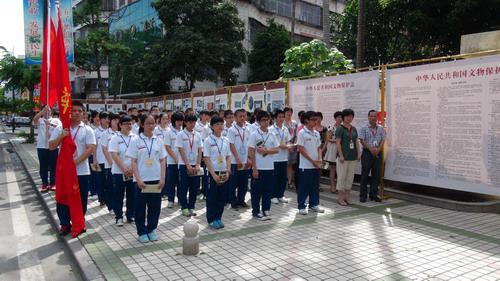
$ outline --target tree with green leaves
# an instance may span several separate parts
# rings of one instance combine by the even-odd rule
[[[282,77],[287,78],[310,76],[323,73],[324,74],[333,73],[350,69],[352,69],[352,61],[346,58],[346,56],[334,47],[330,48],[322,41],[316,39],[309,42],[306,42],[288,49],[285,53],[285,59],[281,66]]]
[[[107,64],[109,56],[113,54],[117,56],[126,56],[130,54],[130,49],[116,41],[110,35],[107,25],[103,19],[101,11],[102,0],[84,0],[77,10],[75,10],[73,16],[75,23],[81,25],[89,30],[85,37],[77,39],[75,46],[75,65],[84,70],[97,73],[98,82],[101,98],[105,99],[104,85],[101,72],[102,66]]]
[[[500,28],[500,0],[462,0],[436,1],[416,0],[412,1],[400,0],[365,0],[365,50],[364,65],[376,65],[380,63],[387,63],[412,60],[431,57],[458,54],[460,50],[460,35],[496,30]],[[358,10],[358,0],[350,0],[346,6],[343,14],[332,17],[332,34],[335,45],[349,57],[356,57]]]
[[[194,87],[195,81],[209,80],[214,81],[222,80],[225,85],[231,85],[235,83],[237,78],[233,70],[241,65],[245,59],[245,54],[242,42],[244,38],[244,25],[238,16],[238,11],[232,0],[158,0],[152,4],[158,12],[159,17],[166,28],[162,42],[162,46],[164,62],[168,68],[172,71],[173,77],[180,77],[185,83],[185,91],[191,91]]]
[[[268,25],[265,31],[258,33],[253,44],[253,49],[249,55],[248,60],[250,71],[249,83],[274,80],[280,77],[281,64],[283,63],[285,56],[285,52],[291,45],[289,33],[283,25],[277,23],[271,18],[267,23]]]
[[[27,101],[16,100],[14,94],[8,105],[3,103],[5,107],[10,109],[11,112],[20,113],[31,112],[31,119],[34,115],[33,109],[35,105],[33,102],[33,94],[35,86],[40,82],[40,67],[37,65],[30,66],[25,64],[23,60],[15,57],[7,52],[1,45],[0,48],[3,52],[3,57],[0,61],[0,84],[3,84],[3,90],[10,90],[14,93],[16,92],[21,93],[26,90],[29,92],[29,100]],[[30,135],[28,142],[34,142],[34,128],[31,124]]]

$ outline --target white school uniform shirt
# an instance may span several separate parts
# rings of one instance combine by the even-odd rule
[[[124,135],[120,132],[118,132],[112,136],[108,146],[108,150],[111,154],[113,152],[117,154],[125,166],[129,168],[131,167],[131,158],[126,156],[126,152],[132,141],[134,134],[130,132],[128,136]],[[111,174],[123,174],[123,172],[113,159],[113,163],[111,169]]]
[[[233,127],[232,126],[228,127],[227,128],[226,124],[225,122],[224,128],[221,135],[227,138],[228,136],[229,129]]]
[[[57,126],[62,126],[62,125],[61,121],[57,118],[51,118],[47,119],[43,118],[39,118],[38,123],[37,143],[36,148],[47,149],[49,149],[49,141],[51,134]],[[47,120],[48,124],[46,122]]]
[[[248,125],[247,126],[250,132],[250,134],[252,134],[257,131],[257,129],[261,128],[260,127],[260,125],[257,121],[253,123]]]
[[[232,127],[228,131],[228,139],[229,143],[234,145],[238,155],[238,157],[242,164],[246,164],[248,157],[248,143],[250,136],[250,132],[247,126],[239,127],[235,122]],[[231,164],[237,164],[236,159],[231,152]]]
[[[203,140],[205,140],[212,132],[211,128],[210,127],[210,123],[208,122],[205,124],[204,124],[200,121],[198,121],[195,126],[194,131],[198,132]]]
[[[107,128],[103,134],[102,132],[101,138],[98,144],[101,146],[101,150],[103,151],[107,148],[109,152],[109,143],[111,139],[117,132],[113,131],[111,128]],[[112,162],[111,164],[105,159],[104,164],[106,169],[108,169],[112,168]],[[103,154],[104,158],[105,158],[104,153]]]
[[[227,171],[226,157],[230,155],[229,142],[227,138],[222,136],[217,138],[215,135],[211,135],[204,141],[203,146],[203,153],[204,157],[209,157],[211,163],[213,168],[215,172]],[[219,163],[218,158],[222,156],[222,163]]]
[[[274,134],[277,139],[279,144],[287,144],[291,139],[289,132],[286,126],[282,125],[280,129],[277,125],[273,125],[269,130]],[[289,154],[288,150],[283,149],[279,148],[279,153],[274,155],[275,161],[276,162],[287,162]]]
[[[93,130],[82,122],[74,128],[70,128],[70,137],[72,137],[76,145],[76,150],[73,156],[73,160],[81,156],[87,148],[87,145],[95,145],[96,143],[95,135]],[[77,175],[79,176],[90,175],[90,169],[88,161],[88,157],[77,166],[76,165]],[[54,140],[61,134],[62,130],[62,126],[57,126],[54,130],[52,135],[50,141]]]
[[[136,123],[135,122],[132,126],[132,133],[136,135],[140,134],[139,133],[139,125]]]
[[[137,168],[143,182],[148,181],[159,181],[161,177],[161,167],[160,160],[165,158],[167,153],[162,139],[157,137],[153,134],[151,138],[146,137],[142,132],[139,136],[135,135],[132,137],[131,142],[126,152],[126,156],[137,160]],[[152,160],[152,165],[148,167],[147,161],[151,158]],[[136,182],[135,174],[133,181]]]
[[[164,130],[161,126],[158,125],[154,130],[153,134],[160,138],[162,138],[164,141],[165,143],[165,138],[168,133],[168,131],[171,129],[167,126]]]
[[[273,133],[268,130],[267,132],[263,132],[259,127],[255,132],[251,134],[248,143],[248,147],[257,149],[258,143],[261,142],[260,146],[268,148],[277,148],[279,145],[278,141]],[[255,150],[256,160],[256,166],[258,170],[274,170],[274,155],[270,155],[264,156],[256,151]]]
[[[164,139],[164,144],[172,149],[177,158],[180,159],[178,148],[175,145],[177,137],[177,135],[183,130],[178,130],[173,127],[168,131]],[[176,165],[175,159],[170,156],[167,151],[167,165]]]
[[[198,132],[195,131],[189,132],[185,129],[177,134],[175,145],[178,151],[179,148],[183,148],[186,156],[188,159],[190,165],[196,165],[198,154],[198,148],[203,148],[203,144],[201,136]],[[185,165],[184,161],[181,156],[179,152],[179,165]]]
[[[297,145],[304,147],[305,150],[313,160],[319,160],[318,148],[321,146],[321,140],[319,132],[312,130],[312,131],[308,129],[304,126],[300,131],[297,138]],[[300,153],[300,162],[299,169],[316,169],[312,163],[308,160]]]
[[[102,151],[102,146],[101,148],[100,142],[102,135],[105,133],[106,129],[104,129],[101,127],[96,127],[94,130],[96,142],[96,157],[97,163],[102,164],[106,163],[105,162],[105,157]]]

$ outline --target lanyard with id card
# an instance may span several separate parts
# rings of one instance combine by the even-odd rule
[[[193,150],[195,136],[194,134],[190,134],[192,135],[192,139],[184,130],[184,134],[188,137],[188,140],[190,148],[189,157],[188,155],[189,161],[190,163],[185,163],[186,165],[191,163],[196,161],[195,156],[195,154]]]
[[[280,145],[284,145],[285,143],[285,133],[284,129],[276,127],[276,129],[279,135],[280,139]]]
[[[74,136],[72,136],[72,139],[75,144],[76,144],[77,137],[80,129],[81,128],[79,125]],[[73,155],[73,157],[75,160],[78,156],[77,149],[75,149],[75,151]],[[75,146],[78,147],[78,145]]]
[[[146,147],[148,154],[148,159],[146,161],[146,166],[149,168],[153,166],[153,158],[152,160],[151,156],[154,140],[154,138],[151,139],[151,144],[149,148],[148,147],[145,139],[143,138],[141,138],[143,141]]]
[[[352,151],[353,150],[355,149],[354,143],[352,137],[352,126],[346,131],[348,131],[349,143],[349,147]]]
[[[372,137],[374,138],[373,143],[373,147],[378,147],[378,142],[376,138],[378,129],[378,128],[375,124],[375,130],[374,130],[371,128],[369,128],[371,133]],[[369,127],[369,125],[367,126]]]
[[[217,147],[218,153],[216,160],[216,161],[219,166],[219,168],[221,168],[224,161],[222,154],[222,151],[224,147],[224,142],[225,141],[221,140],[222,144],[220,148],[219,147],[217,141],[217,139],[215,139],[212,137],[210,137],[213,141],[216,147]]]

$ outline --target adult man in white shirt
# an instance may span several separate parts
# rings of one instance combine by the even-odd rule
[[[32,123],[38,126],[37,143],[36,145],[39,162],[39,173],[42,180],[41,192],[55,191],[56,187],[55,185],[56,171],[56,164],[58,153],[58,149],[53,150],[49,150],[49,138],[54,128],[61,125],[60,119],[51,117],[51,109],[46,105],[41,111],[34,116]]]
[[[54,151],[60,144],[64,137],[71,137],[74,141],[76,146],[76,150],[73,157],[77,173],[83,212],[85,216],[87,208],[88,189],[90,182],[90,167],[88,161],[88,159],[95,147],[96,142],[94,132],[91,128],[82,122],[83,112],[83,104],[78,101],[72,101],[70,126],[70,130],[64,129],[64,131],[61,125],[56,128],[51,136],[49,143],[49,148]],[[70,214],[69,207],[61,204],[57,204],[56,208],[61,227],[58,234],[65,236],[71,232]]]

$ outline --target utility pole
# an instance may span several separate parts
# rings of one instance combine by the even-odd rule
[[[295,25],[296,19],[296,0],[292,0],[292,20],[291,27],[290,38],[291,46],[295,45],[294,44]]]
[[[365,51],[365,42],[366,16],[365,5],[364,0],[358,0],[358,15],[357,36],[357,40],[356,63],[356,68],[360,68],[362,67],[364,63]]]
[[[323,34],[323,40],[329,48],[330,46],[331,48],[330,31],[330,17],[329,19],[330,11],[330,0],[323,0],[323,12],[322,16]]]

